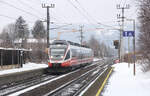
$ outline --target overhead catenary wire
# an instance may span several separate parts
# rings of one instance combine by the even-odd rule
[[[0,18],[1,17],[7,18],[13,20],[17,20],[17,18],[8,16],[6,15],[0,14]],[[31,23],[35,23],[36,22],[30,21],[27,22]],[[54,22],[54,24],[55,24],[55,23]]]
[[[95,20],[97,25],[98,24],[108,27],[110,27],[115,29],[119,29],[112,26],[104,24],[100,23],[102,22],[97,22],[95,19],[94,22]],[[84,14],[79,10],[81,9],[79,9],[69,0],[68,0],[76,9],[80,11],[80,13]],[[76,0],[78,3],[78,5],[79,3],[81,7],[82,5]],[[83,8],[82,6],[82,10],[87,11]],[[88,12],[85,13],[90,14]],[[91,21],[89,19],[86,20]]]
[[[84,12],[94,21],[97,23],[97,22],[87,11],[78,0],[74,0],[80,5],[80,7],[83,11]]]
[[[118,4],[121,4],[123,0],[120,0],[120,3]]]
[[[22,1],[23,0],[18,0],[18,3],[19,1],[22,5],[29,6],[27,7],[35,11],[40,14],[44,14],[34,8],[28,4]],[[37,15],[32,14],[34,13],[30,13],[30,15],[33,15],[38,18],[43,20],[45,20],[41,18]],[[63,20],[58,20],[58,19],[54,17],[50,17],[52,18],[59,22]],[[16,8],[17,7],[13,6],[14,7]],[[10,4],[9,3],[9,5],[10,5]],[[17,9],[18,9],[19,8],[17,8]],[[22,9],[21,10],[22,12]],[[25,10],[24,9],[24,11],[25,11]],[[28,13],[29,13],[29,12],[28,11]]]
[[[123,7],[125,7],[127,0],[125,0],[123,4]]]
[[[51,10],[52,18],[56,20],[57,21],[64,23],[66,23],[71,20],[68,20],[68,18],[70,18],[67,14],[67,18],[64,14],[59,15],[61,14],[57,14],[60,12],[56,11],[58,12]],[[61,11],[61,10],[60,9],[60,11]],[[70,22],[70,23],[71,23],[72,22]]]
[[[73,24],[67,24],[65,25],[59,26],[54,28],[50,28],[50,30],[53,30],[62,28]]]
[[[50,17],[58,22],[66,21],[63,19],[62,16],[60,17],[57,16],[58,18],[57,19],[54,11],[51,11],[53,15],[54,14],[55,16],[54,17]],[[37,13],[44,14],[37,10],[31,6],[25,3],[22,0],[18,0],[18,1],[21,1],[24,4],[27,5],[30,8],[36,11]],[[41,2],[39,0],[31,0],[31,1],[34,1],[35,4],[35,1],[36,1],[36,4],[40,4],[41,5]],[[29,0],[25,0],[28,1],[30,3],[30,1]],[[58,18],[59,18],[59,19]],[[61,19],[60,18],[61,18]]]
[[[33,16],[39,18],[38,16],[31,13],[25,10],[21,9],[18,7],[17,7],[10,3],[4,1],[0,1],[0,3],[6,4],[6,5],[14,8],[20,11]],[[16,20],[17,18],[12,17],[5,15],[0,14],[1,17],[4,17],[9,19]],[[54,29],[57,29],[65,26],[67,25],[62,25],[64,26],[59,26],[56,28]],[[28,21],[31,23],[34,23],[32,22]],[[58,18],[53,18],[56,19]]]
[[[7,18],[13,20],[17,20],[17,18],[8,16],[6,15],[0,14],[0,18],[1,17]],[[34,23],[36,22],[30,21],[26,21],[30,23]]]
[[[40,14],[44,14],[33,7],[21,0],[19,0],[17,1],[21,3],[21,4],[26,6],[32,10],[33,10],[38,13]]]
[[[40,1],[42,0],[26,0],[26,1],[30,2],[28,3],[34,2],[35,6],[36,5],[38,4],[42,4],[41,3]],[[35,5],[35,2],[33,1],[39,1],[37,2],[36,3]]]
[[[113,26],[100,23],[97,23],[106,27],[108,27],[118,30],[120,29]]]
[[[38,16],[34,14],[23,9],[17,7],[12,4],[9,3],[5,1],[0,1],[0,3],[2,3],[6,5],[16,9],[29,15],[37,18],[41,19],[43,19]]]
[[[91,16],[85,9],[86,8],[83,8],[81,4],[78,0],[74,0],[81,6],[82,10],[83,10],[87,13],[86,14],[92,18],[92,20],[96,21],[95,22],[104,26],[115,28],[115,27],[109,25],[103,24],[97,21],[92,17]]]
[[[40,3],[41,0],[33,0],[35,1],[39,1],[36,3],[41,4],[41,1]],[[30,1],[31,1],[32,0],[30,0]]]
[[[57,16],[55,11],[51,11],[51,14],[54,15],[52,18],[59,22],[66,22],[66,20],[61,17],[65,17],[61,15],[62,16]],[[57,18],[56,19],[56,17],[57,17]],[[59,18],[59,19],[58,20],[58,18]]]
[[[82,13],[82,11],[69,0],[66,0],[79,12],[89,23],[93,24],[92,23],[89,18],[88,19],[86,15]]]
[[[135,13],[136,15],[139,9],[137,8],[134,12],[129,15],[128,17],[130,17],[130,18],[134,16]]]
[[[21,3],[22,3],[27,6],[31,9],[35,11],[40,14],[44,14],[42,13],[36,9],[26,3],[21,0],[17,0]],[[62,20],[57,19],[55,15],[54,17],[50,17],[59,22],[63,21]],[[52,14],[56,14],[54,13],[52,12]],[[39,0],[35,0],[37,1]],[[29,0],[27,0],[27,1],[28,1]]]
[[[86,10],[78,0],[75,0],[80,6],[85,13],[89,16],[90,16],[90,18],[98,24],[108,27],[114,28],[115,29],[119,29],[112,26],[104,24],[100,22],[99,22],[92,17]],[[122,0],[121,1],[120,3],[122,3]]]
[[[10,19],[16,20],[16,18],[8,16],[1,14],[0,15],[2,17],[4,17]]]

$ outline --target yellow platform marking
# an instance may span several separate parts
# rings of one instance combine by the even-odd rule
[[[102,85],[99,89],[96,95],[97,96],[99,96],[104,87],[104,86],[106,83],[111,73],[114,68],[111,68],[111,69],[104,81]]]

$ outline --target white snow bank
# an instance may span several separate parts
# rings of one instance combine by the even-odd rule
[[[142,72],[140,67],[137,63],[136,65],[137,69],[136,67],[136,76],[133,76],[133,64],[130,65],[130,68],[128,68],[128,64],[126,63],[119,63],[117,64],[116,64],[112,67],[115,67],[114,71],[109,80],[108,81],[107,85],[106,85],[102,96],[150,96],[150,71],[145,73]]]
[[[19,72],[32,70],[36,69],[45,68],[49,66],[46,64],[42,64],[30,63],[26,63],[28,64],[23,64],[23,67],[22,68],[10,69],[6,70],[2,70],[0,71],[0,75],[3,75],[13,73]]]

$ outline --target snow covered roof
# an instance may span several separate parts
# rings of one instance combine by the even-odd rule
[[[0,47],[0,49],[5,50],[19,50],[28,51],[32,51],[32,49],[28,49],[20,48],[8,48]]]
[[[39,40],[34,38],[29,38],[28,40],[27,38],[27,43],[38,43]],[[21,43],[22,41],[22,39],[17,39],[19,40],[15,40],[14,43]],[[46,40],[47,39],[40,39],[40,42],[44,43],[48,41]],[[56,39],[52,39],[50,40],[49,41],[51,43]]]

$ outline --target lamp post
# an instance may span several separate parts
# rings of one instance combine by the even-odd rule
[[[133,74],[136,75],[136,70],[135,63],[136,59],[135,48],[136,47],[135,40],[135,19],[127,19],[128,21],[132,21],[133,23],[133,29],[134,33],[133,40],[133,46],[134,56],[134,60],[133,63],[134,61]]]

